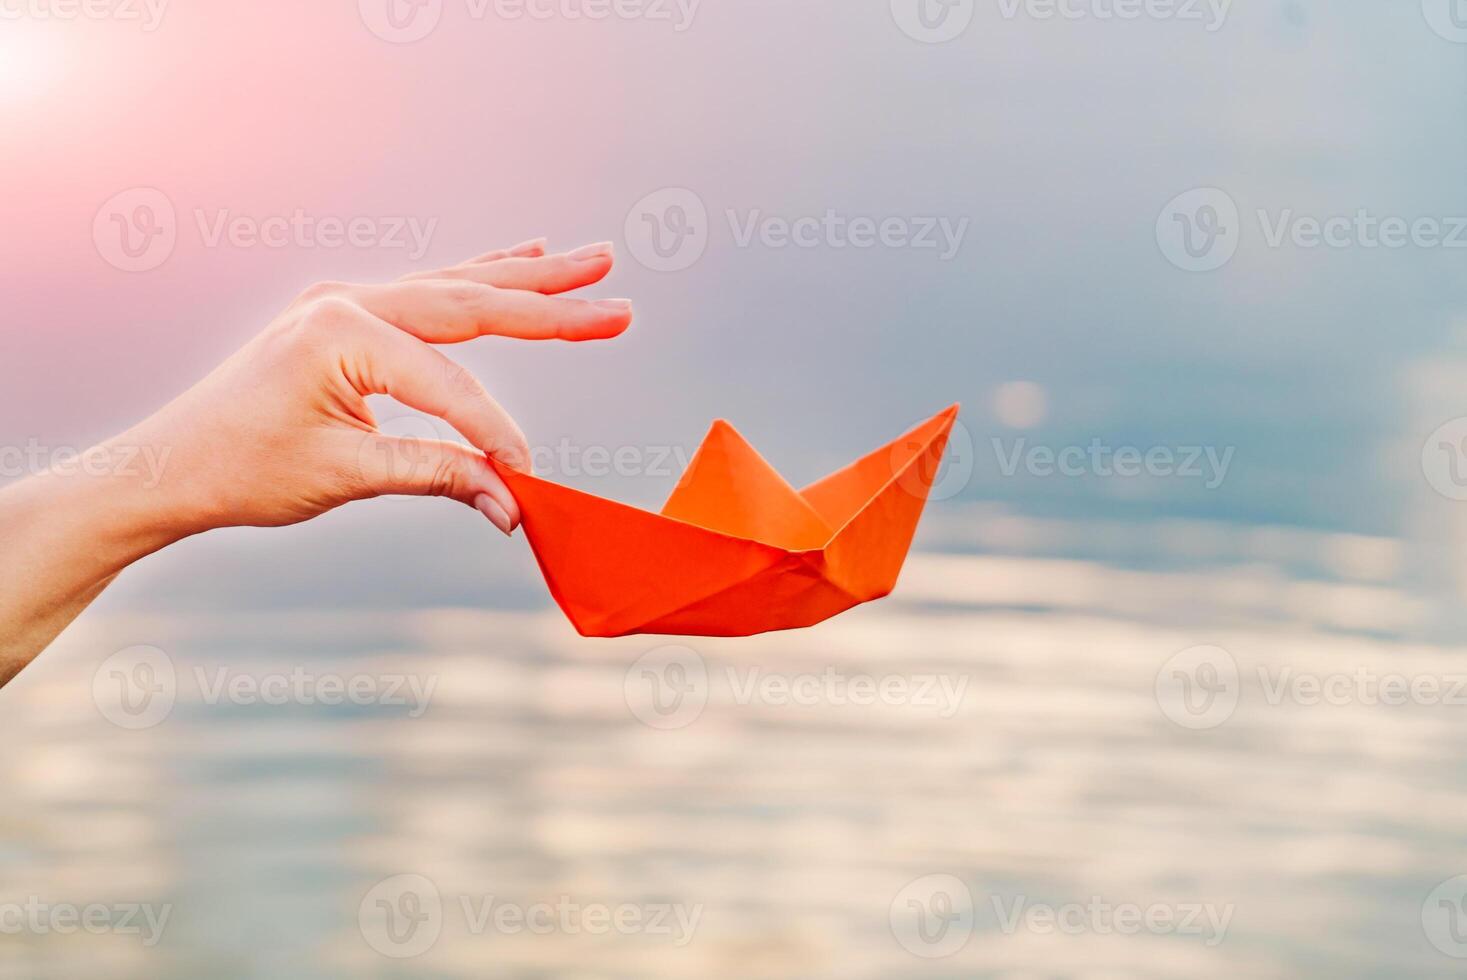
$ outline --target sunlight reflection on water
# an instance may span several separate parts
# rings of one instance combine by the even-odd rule
[[[0,872],[6,902],[143,904],[172,909],[160,938],[27,927],[0,936],[3,976],[75,976],[104,964],[108,976],[798,977],[1035,975],[1096,976],[1446,974],[1453,965],[1423,934],[1422,901],[1437,883],[1467,869],[1459,823],[1467,798],[1460,756],[1460,706],[1270,703],[1270,690],[1294,676],[1361,672],[1449,678],[1467,665],[1460,651],[1409,639],[1404,630],[1426,601],[1397,582],[1391,541],[1309,539],[1292,548],[1319,565],[1312,579],[1263,552],[1280,542],[1229,535],[1225,554],[1171,572],[1048,554],[1035,524],[1028,554],[915,553],[896,595],[809,631],[739,640],[685,640],[706,679],[666,730],[648,725],[635,663],[667,638],[583,641],[554,613],[452,609],[342,617],[326,612],[87,617],[7,695],[6,806]],[[1025,903],[1129,903],[1231,910],[1222,942],[1170,932],[1005,928],[1005,911]],[[158,725],[131,731],[110,723],[89,696],[94,673],[123,637],[166,650],[176,672],[176,702]],[[1237,705],[1216,728],[1175,724],[1157,700],[1158,674],[1175,652],[1203,643],[1224,648],[1238,665]],[[954,875],[973,897],[962,946],[946,959],[911,954],[892,925],[904,886],[929,874]],[[442,900],[431,947],[399,960],[374,950],[362,912],[378,883],[402,873],[426,877]],[[221,680],[291,675],[403,677],[400,704],[235,704]],[[648,913],[661,906],[697,914],[691,938],[645,929],[594,931],[555,919],[545,931],[501,925],[483,909],[559,904]],[[858,677],[902,682],[871,699],[850,685]],[[1014,534],[990,521],[969,537]]]

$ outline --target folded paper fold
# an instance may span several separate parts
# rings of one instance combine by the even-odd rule
[[[895,585],[959,410],[956,404],[856,462],[797,491],[724,420],[714,423],[661,512],[653,513],[588,494],[496,464],[520,506],[523,528],[554,598],[582,636],[616,636],[641,633],[734,636],[813,625],[855,605],[886,595]]]

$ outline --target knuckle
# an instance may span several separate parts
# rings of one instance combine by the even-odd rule
[[[477,378],[468,370],[456,362],[445,358],[443,364],[443,383],[447,391],[453,396],[477,402],[487,397],[487,393]]]
[[[295,300],[296,305],[308,305],[315,301],[344,294],[348,288],[347,283],[331,280],[315,282],[303,290]]]
[[[360,322],[361,310],[357,305],[340,295],[328,295],[313,300],[302,308],[298,323],[309,332],[334,332],[343,330]]]
[[[493,448],[492,456],[516,468],[528,470],[532,458],[530,448],[527,440],[517,426],[513,426],[511,431],[504,433]]]
[[[451,281],[445,281],[443,287],[445,301],[453,305],[466,306],[479,305],[485,301],[487,294],[493,287],[465,279],[456,279]]]
[[[459,479],[459,470],[450,454],[444,453],[434,464],[428,483],[428,491],[430,495],[441,497],[458,497]]]

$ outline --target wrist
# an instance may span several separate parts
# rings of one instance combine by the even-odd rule
[[[191,528],[186,513],[178,506],[168,473],[171,451],[126,434],[95,446],[73,459],[58,463],[31,483],[43,514],[55,517],[54,532],[68,536],[84,536],[110,574],[203,528]]]

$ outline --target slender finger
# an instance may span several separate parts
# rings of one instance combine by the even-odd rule
[[[446,497],[474,507],[506,534],[511,534],[519,521],[518,509],[510,491],[482,453],[470,447],[450,442],[394,436],[372,431],[366,434],[358,458],[365,490],[375,496],[391,494]]]
[[[525,241],[506,249],[492,250],[470,259],[464,264],[490,262],[513,256],[537,256],[545,254],[547,240],[544,236],[529,240]]]
[[[487,392],[479,381],[468,371],[427,344],[381,321],[364,318],[348,347],[343,363],[353,386],[361,395],[384,394],[406,405],[445,420],[482,453],[518,470],[530,470],[529,446],[521,430],[509,414]],[[517,525],[519,511],[507,489],[502,496],[494,495]]]
[[[429,343],[457,343],[488,335],[530,339],[558,339],[576,341],[610,338],[623,332],[632,320],[631,300],[617,299],[592,301],[548,296],[526,290],[504,289],[467,281],[417,280],[388,284],[349,287],[349,298],[378,318]]]
[[[614,265],[613,244],[606,242],[586,246],[568,253],[536,257],[509,257],[486,263],[473,263],[410,275],[404,281],[428,279],[465,280],[503,288],[526,290],[547,294],[558,294],[593,284],[604,278]]]
[[[491,263],[513,257],[536,257],[545,255],[546,238],[541,237],[523,242],[508,248],[491,250],[467,260],[459,265],[438,270],[411,273],[401,277],[399,281],[420,278],[440,277],[451,269],[456,269],[477,264]]]

